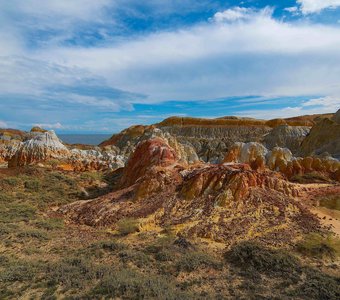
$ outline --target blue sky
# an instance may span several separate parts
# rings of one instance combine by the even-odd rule
[[[151,124],[173,115],[207,117],[213,118],[229,115],[248,116],[266,119],[316,113],[332,112],[340,108],[340,0],[257,1],[157,0],[0,0],[0,127],[10,127],[28,129],[37,124],[57,132],[112,133],[134,124]]]

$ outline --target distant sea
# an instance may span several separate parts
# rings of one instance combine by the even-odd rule
[[[82,144],[93,145],[97,145],[104,141],[108,139],[113,135],[111,134],[58,134],[58,137],[64,142],[70,144]]]

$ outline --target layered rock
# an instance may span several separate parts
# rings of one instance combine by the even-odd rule
[[[275,147],[272,151],[267,150],[262,144],[256,143],[235,143],[234,145],[226,155],[224,161],[226,163],[245,163],[251,166],[252,169],[257,170],[262,170],[266,167],[274,171],[278,171],[284,174],[289,178],[290,178],[296,175],[303,175],[307,173],[319,172],[324,174],[331,179],[338,180],[339,182],[340,166],[340,162],[334,158],[328,157],[324,158],[312,157],[297,158],[293,156],[290,150],[286,148]]]
[[[159,138],[165,141],[169,145],[174,148],[179,158],[179,160],[185,163],[193,163],[198,161],[199,159],[193,147],[188,143],[181,143],[172,135],[154,126],[147,126],[137,125],[124,130],[120,134],[114,135],[108,140],[99,145],[104,149],[107,147],[115,147],[118,154],[122,156],[127,160],[135,150],[138,144],[150,139],[155,138]]]
[[[49,159],[62,159],[70,155],[69,151],[61,142],[53,131],[48,131],[37,135],[33,138],[24,142],[20,147],[16,153],[9,161],[9,167],[17,167],[48,160]]]
[[[269,171],[257,172],[245,164],[230,164],[214,165],[202,163],[188,166],[178,163],[178,157],[175,150],[161,140],[156,139],[142,143],[138,146],[135,153],[131,156],[123,176],[120,188],[112,193],[93,200],[76,202],[60,208],[59,212],[63,213],[71,222],[93,226],[109,226],[114,228],[117,221],[126,217],[140,218],[142,222],[151,222],[160,227],[171,226],[174,230],[186,235],[208,238],[230,244],[240,239],[260,238],[271,243],[281,243],[293,239],[295,234],[318,229],[318,221],[293,198],[299,195],[299,187],[286,181],[284,177],[278,173]]]
[[[231,162],[236,163],[244,163],[249,165],[256,170],[264,168],[268,151],[262,144],[258,143],[250,142],[252,143],[235,143],[230,149],[227,153],[224,158],[225,163]]]
[[[31,138],[22,143],[21,142],[15,146],[12,140],[5,150],[7,151],[7,155],[3,154],[4,160],[8,161],[8,167],[19,167],[32,164],[45,163],[53,165],[53,167],[68,170],[81,171],[98,170],[115,169],[123,167],[125,163],[124,158],[116,154],[114,150],[110,149],[104,150],[97,148],[89,150],[69,149],[64,145],[62,143],[53,131],[36,130],[31,132]],[[0,146],[0,156],[2,152]]]
[[[205,162],[218,163],[222,161],[225,153],[230,146],[235,142],[260,141],[264,135],[270,131],[270,127],[263,125],[258,126],[252,125],[235,125],[213,126],[203,124],[199,126],[195,125],[180,125],[176,124],[172,125],[165,121],[161,123],[151,126],[134,126],[129,128],[114,136],[100,145],[102,147],[113,145],[120,149],[119,154],[128,158],[135,149],[138,143],[152,137],[159,137],[166,140],[173,148],[177,148],[183,162],[193,163],[200,160]]]
[[[175,164],[179,159],[179,157],[175,150],[168,145],[165,141],[159,138],[152,138],[154,139],[145,140],[139,144],[134,152],[131,156],[128,162],[123,174],[121,183],[123,187],[127,187],[133,184],[150,170],[154,167],[160,166],[161,167],[166,167]]]
[[[183,117],[171,117],[157,124],[149,126],[136,125],[124,130],[120,133],[113,136],[99,146],[103,147],[114,144],[119,150],[119,154],[128,158],[135,149],[138,143],[153,136],[157,136],[167,140],[172,145],[170,139],[174,140],[182,150],[182,160],[192,163],[199,159],[204,162],[217,163],[222,162],[225,154],[235,142],[261,142],[266,135],[265,142],[270,149],[276,146],[284,147],[288,147],[295,153],[306,134],[309,128],[315,124],[316,120],[331,116],[325,115],[314,115],[312,116],[304,116],[287,119],[276,119],[268,121],[248,118],[230,117],[226,117],[215,119],[207,119]]]
[[[300,155],[304,156],[313,155],[311,154],[320,155],[326,153],[336,158],[340,159],[340,109],[333,117],[332,119],[323,119],[315,125],[312,128],[308,136],[304,140],[301,145],[300,151]]]
[[[76,149],[71,149],[71,155],[67,159],[67,160],[71,167],[75,171],[80,171],[103,170],[115,170],[121,168],[125,166],[125,158],[121,156],[116,154],[116,152],[108,149],[107,150],[103,150],[99,149],[84,150]]]
[[[271,130],[271,132],[266,135],[263,140],[264,145],[270,150],[276,147],[287,148],[295,154],[299,152],[300,146],[302,142],[310,131],[310,127],[294,126],[296,127],[286,125],[282,125],[276,127]]]

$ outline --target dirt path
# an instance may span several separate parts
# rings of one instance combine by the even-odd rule
[[[330,226],[330,230],[332,231],[340,237],[340,211],[333,210],[321,207],[318,207],[311,209],[311,212],[317,215],[320,219],[322,225],[326,226]]]
[[[303,191],[301,195],[300,199],[304,200],[310,207],[311,212],[315,214],[319,217],[321,224],[327,227],[336,234],[340,237],[340,211],[318,206],[318,200],[324,196],[326,197],[329,195],[340,194],[340,184],[335,185],[323,184],[310,184],[308,185],[301,185],[302,191]]]

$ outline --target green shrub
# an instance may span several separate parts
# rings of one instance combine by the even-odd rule
[[[36,265],[24,262],[16,261],[17,262],[9,263],[7,264],[5,269],[0,274],[0,282],[18,282],[31,281],[36,275],[37,274],[39,269]]]
[[[324,274],[317,270],[308,267],[305,271],[306,275],[306,279],[304,280],[303,284],[299,286],[291,291],[290,295],[304,299],[333,299],[335,300],[340,299],[340,278],[335,278],[328,275]]]
[[[42,219],[35,222],[35,226],[42,229],[49,230],[49,231],[56,230],[64,228],[64,223],[63,219],[59,218],[49,218],[45,219]]]
[[[329,209],[336,210],[340,211],[340,195],[336,194],[337,195],[333,195],[323,196],[323,197],[319,199],[319,202],[321,207],[325,207]]]
[[[120,234],[122,235],[126,235],[140,231],[139,230],[139,224],[138,220],[131,218],[126,218],[118,221],[116,225],[117,225],[117,229]]]
[[[6,236],[11,232],[8,227],[2,224],[0,224],[0,238],[4,238]]]
[[[229,251],[225,253],[225,257],[228,262],[244,270],[248,271],[255,271],[272,275],[277,275],[282,276],[287,275],[292,276],[297,273],[301,273],[299,262],[296,258],[281,250],[273,250],[265,248],[261,245],[256,242],[242,242],[235,246]],[[252,274],[252,272],[247,273]]]
[[[30,221],[28,220],[34,219],[35,215],[36,209],[30,205],[25,203],[22,204],[13,202],[10,202],[6,204],[4,203],[0,203],[0,222],[7,223],[25,221]]]
[[[150,266],[151,262],[151,260],[149,256],[148,256],[144,253],[140,251],[138,251],[128,249],[118,253],[120,260],[124,263],[130,263],[130,262],[137,266],[139,268],[145,267],[146,266]]]
[[[192,272],[198,270],[202,268],[211,268],[220,270],[222,267],[222,263],[218,261],[212,257],[207,254],[199,252],[189,252],[185,254],[184,254],[177,263],[176,267],[178,271]]]
[[[97,269],[94,264],[90,261],[84,258],[80,257],[73,257],[64,259],[54,264],[51,264],[47,266],[45,274],[47,280],[50,287],[55,286],[60,284],[66,289],[81,289],[86,287],[91,281],[99,278],[101,276],[97,273]]]
[[[6,177],[8,178],[4,178],[3,181],[6,184],[12,186],[17,186],[20,182],[19,178],[15,177]]]
[[[23,231],[17,234],[17,237],[20,239],[36,239],[40,241],[48,240],[48,236],[44,232],[37,230],[25,230],[27,231]]]
[[[38,192],[40,188],[40,182],[37,180],[28,180],[30,181],[25,181],[24,186],[27,190],[34,192]]]
[[[190,295],[177,290],[175,286],[171,284],[171,280],[166,277],[148,275],[146,276],[130,270],[120,270],[111,275],[104,278],[92,291],[90,295],[93,297],[104,297],[107,299],[149,299],[165,299],[169,300],[176,299],[193,299]]]
[[[98,258],[99,257],[103,257],[104,253],[113,254],[118,254],[118,252],[124,249],[125,249],[125,245],[116,241],[112,240],[107,240],[109,241],[101,241],[94,243],[89,246],[78,251],[80,255],[81,254],[87,257],[91,257],[93,256]]]
[[[328,235],[326,238],[316,233],[312,233],[304,237],[304,239],[297,243],[296,247],[299,252],[307,256],[318,258],[323,258],[327,257],[331,258],[335,258],[336,256],[340,256],[340,239],[335,237],[336,236]]]
[[[97,247],[107,251],[114,252],[121,250],[125,248],[125,245],[122,244],[116,241],[110,240],[108,241],[101,241],[96,244]]]

